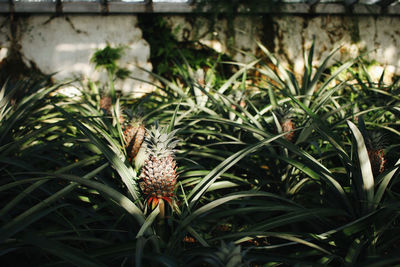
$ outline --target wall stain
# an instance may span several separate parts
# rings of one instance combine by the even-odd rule
[[[21,29],[26,26],[26,18],[30,16],[10,14],[8,18],[0,27],[9,27],[10,31],[8,35],[8,39],[10,43],[7,53],[6,57],[0,62],[0,84],[2,84],[6,81],[11,85],[27,77],[35,78],[39,79],[47,76],[43,74],[33,61],[29,61],[27,65],[23,54],[21,51],[21,46],[20,42],[21,36]]]

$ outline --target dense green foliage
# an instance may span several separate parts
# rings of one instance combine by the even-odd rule
[[[112,107],[106,111],[101,104],[104,93],[93,83],[81,87],[82,97],[66,98],[55,92],[66,84],[49,87],[39,82],[24,81],[10,88],[5,84],[0,94],[0,259],[5,266],[109,266],[385,266],[399,263],[400,231],[400,170],[400,88],[398,79],[386,85],[382,79],[374,82],[358,61],[344,62],[328,72],[326,64],[335,51],[317,68],[313,67],[313,46],[307,55],[304,73],[300,78],[282,66],[279,61],[260,44],[266,60],[256,59],[247,65],[237,64],[237,71],[227,78],[218,72],[217,62],[209,66],[191,64],[184,60],[176,67],[174,75],[165,76],[152,73],[160,86],[152,93],[136,100],[121,98],[110,89]],[[165,219],[159,220],[159,206],[152,211],[146,205],[138,180],[140,165],[129,159],[123,134],[124,122],[138,120],[149,127],[155,122],[177,129],[178,146],[175,151],[179,174],[175,206],[167,207]],[[111,79],[115,79],[114,62],[96,63],[105,67]],[[28,89],[33,93],[17,98],[17,91]],[[207,68],[201,78],[193,68]]]
[[[163,15],[151,14],[143,14],[139,16],[139,25],[143,30],[143,37],[147,40],[151,47],[150,54],[150,59],[154,68],[154,72],[166,78],[171,79],[177,75],[179,75],[181,62],[183,57],[194,68],[205,68],[203,69],[217,68],[217,71],[213,73],[224,77],[230,74],[230,70],[226,65],[220,64],[216,65],[216,63],[222,60],[230,60],[230,57],[224,54],[217,53],[216,51],[204,45],[197,40],[191,41],[189,37],[183,37],[184,40],[178,40],[174,33],[174,32],[180,29],[178,28],[171,31]]]

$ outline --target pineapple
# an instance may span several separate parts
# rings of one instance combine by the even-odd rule
[[[100,100],[100,109],[104,111],[105,114],[111,114],[112,100],[113,99],[109,96],[102,96]]]
[[[385,159],[383,155],[385,143],[384,137],[381,133],[374,131],[370,132],[367,132],[366,137],[366,144],[367,150],[373,173],[376,176],[383,172],[385,168],[386,159]]]
[[[295,125],[292,119],[292,109],[285,105],[286,106],[280,107],[278,108],[276,113],[281,127],[282,128],[282,132],[289,132],[283,137],[290,142],[293,142],[295,138],[295,132],[293,131],[295,127]]]
[[[167,133],[167,128],[163,128],[156,125],[151,128],[148,132],[148,134],[145,139],[147,145],[146,150],[147,157],[141,170],[141,173],[139,177],[142,181],[141,184],[141,188],[146,198],[148,206],[154,209],[160,202],[160,210],[164,204],[164,200],[171,206],[173,206],[173,201],[175,194],[176,182],[177,178],[176,171],[176,162],[174,158],[174,149],[178,141],[173,137],[177,130]]]
[[[100,102],[99,105],[104,114],[108,116],[112,116],[112,112],[113,102],[111,97],[109,96],[103,96],[100,98]],[[123,115],[121,113],[118,118],[119,123],[122,124],[125,122],[125,119]],[[119,106],[118,108],[120,108]]]
[[[135,159],[137,155],[139,150],[142,146],[146,132],[144,125],[141,121],[137,121],[132,123],[132,122],[128,124],[123,127],[123,134],[125,141],[125,148],[127,152],[128,156],[130,162]]]

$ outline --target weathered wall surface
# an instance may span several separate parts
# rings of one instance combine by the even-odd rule
[[[254,55],[259,55],[259,49],[255,41],[263,43],[269,50],[274,52],[285,63],[299,73],[303,73],[304,59],[304,53],[310,49],[314,35],[316,39],[315,52],[315,64],[318,65],[334,48],[341,47],[329,63],[333,64],[338,61],[342,62],[364,54],[364,59],[371,62],[377,61],[381,67],[375,68],[376,75],[380,75],[385,67],[388,78],[395,73],[400,75],[400,56],[399,52],[400,38],[400,17],[396,16],[338,16],[324,15],[315,17],[303,16],[247,16],[237,17],[229,22],[223,19],[211,23],[208,19],[201,17],[195,19],[178,16],[168,16],[167,20],[171,28],[181,40],[187,39],[199,41],[214,48],[219,51],[232,54],[236,60],[243,61],[250,60],[252,57],[244,56],[243,52],[248,52]]]
[[[336,53],[331,62],[337,60],[342,62],[366,53],[365,59],[369,61],[376,61],[387,68],[387,72],[400,74],[400,59],[398,47],[400,44],[400,21],[398,17],[379,17],[365,16],[355,17],[325,16],[308,19],[297,17],[276,18],[278,38],[274,38],[275,51],[280,51],[287,61],[289,61],[296,71],[301,71],[303,64],[303,54],[311,45],[312,36],[316,35],[316,59],[322,59],[328,55],[336,47],[341,46],[340,50]]]
[[[9,32],[9,27],[7,27],[7,19],[4,17],[0,17],[0,60],[1,61],[7,56],[8,50],[8,49],[10,46],[9,37],[10,39]]]
[[[120,66],[129,69],[133,76],[146,80],[151,80],[148,74],[138,69],[140,67],[151,71],[152,67],[149,61],[150,51],[149,45],[142,37],[142,32],[137,26],[137,16],[80,16],[56,17],[36,15],[17,19],[17,31],[14,36],[25,64],[33,65],[45,74],[57,73],[53,76],[57,80],[65,80],[71,78],[88,78],[95,81],[106,79],[104,71],[94,69],[94,65],[90,63],[90,59],[95,51],[103,48],[108,44],[114,47],[120,46],[124,47],[124,55],[119,62]],[[150,87],[148,84],[135,81],[130,78],[115,85],[126,94],[131,93],[137,94],[148,91]],[[2,46],[8,45],[1,37],[0,41]]]
[[[212,19],[202,16],[167,16],[163,18],[179,40],[196,40],[221,52],[229,54],[239,61],[248,61],[252,56],[246,56],[243,52],[260,55],[256,41],[260,41],[297,72],[301,73],[303,66],[303,55],[310,48],[313,36],[316,36],[315,64],[317,64],[336,47],[341,46],[331,62],[347,60],[369,52],[364,59],[377,62],[382,66],[376,68],[376,75],[380,75],[385,66],[388,77],[393,73],[400,74],[400,16],[313,16],[243,16],[232,19]],[[101,79],[100,75],[90,63],[90,58],[97,49],[102,48],[107,44],[126,47],[125,54],[120,64],[130,70],[133,76],[150,81],[149,75],[137,68],[142,67],[151,71],[149,44],[142,37],[142,29],[138,29],[138,17],[131,15],[111,15],[107,16],[79,15],[56,17],[39,15],[15,18],[12,28],[8,17],[0,16],[0,60],[8,55],[11,45],[16,46],[27,65],[34,65],[44,73],[48,74],[56,72],[55,78],[61,80],[72,77],[81,77],[96,80]],[[125,93],[138,93],[149,90],[149,85],[132,80],[128,80],[118,85]]]

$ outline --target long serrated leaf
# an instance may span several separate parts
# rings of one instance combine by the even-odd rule
[[[245,66],[238,71],[235,72],[222,86],[218,89],[218,93],[220,94],[224,94],[224,93],[241,75],[246,72],[260,61],[261,60],[255,60],[247,64],[245,64]]]
[[[252,232],[248,232],[238,233],[238,235],[247,236],[254,236],[269,237],[267,236],[275,237],[277,238],[295,242],[295,243],[291,243],[292,245],[296,243],[301,244],[318,250],[329,255],[333,254],[332,253],[321,247],[311,242],[304,238],[300,238],[300,237],[295,235],[295,234],[271,232],[257,231],[250,231]],[[243,242],[249,240],[245,237],[234,241],[235,244],[239,244]],[[261,249],[263,248],[262,246]]]
[[[226,171],[243,158],[250,153],[252,153],[257,150],[264,146],[281,137],[282,134],[259,142],[253,145],[249,146],[234,154],[226,159],[215,168],[206,176],[202,180],[199,184],[198,183],[192,191],[188,194],[189,204],[191,208],[195,205],[200,198],[208,189],[211,185],[220,175]]]
[[[19,203],[22,199],[30,194],[36,189],[40,187],[42,185],[50,179],[42,179],[38,181],[37,181],[33,184],[24,190],[16,196],[3,207],[0,211],[0,217],[4,216],[7,212]],[[89,163],[93,163],[97,158],[98,160],[98,156],[94,156],[74,163],[66,166],[58,170],[57,169],[57,173],[62,173],[77,167],[88,165]],[[23,182],[27,179],[23,179],[25,180],[19,182]],[[29,183],[31,181],[25,181]],[[1,188],[0,191],[2,191]]]
[[[367,211],[373,206],[374,196],[374,179],[370,162],[366,146],[365,145],[364,139],[361,133],[357,127],[351,121],[347,121],[347,122],[353,134],[355,141],[356,141],[358,158],[359,162],[359,166],[361,170],[361,177],[363,185],[363,189],[365,196],[365,200],[364,204]]]
[[[301,94],[307,95],[306,94],[306,90],[310,87],[308,87],[311,80],[312,71],[313,65],[312,67],[314,53],[315,41],[315,36],[313,36],[313,39],[311,47],[309,51],[308,56],[304,53],[304,63],[305,63],[303,76],[302,79],[302,90]]]
[[[194,221],[197,217],[201,216],[219,206],[231,201],[242,198],[247,197],[266,197],[278,200],[296,205],[297,204],[288,199],[276,195],[271,193],[252,191],[246,192],[240,192],[225,196],[211,202],[197,209],[190,214],[183,218],[170,240],[170,248],[173,248],[175,243],[180,241],[181,232]]]
[[[157,206],[146,219],[142,225],[136,236],[136,238],[142,237],[148,228],[152,225],[154,221],[157,217],[160,212],[160,209],[158,204]]]
[[[286,86],[291,94],[296,95],[298,92],[297,87],[298,89],[297,83],[294,81],[292,79],[289,71],[285,69],[276,57],[270,52],[268,50],[265,46],[258,42],[257,43],[258,45],[261,49],[268,57],[274,65],[278,68],[280,76],[281,74],[284,82],[284,86]]]
[[[29,244],[29,243],[34,245],[58,257],[63,259],[73,265],[78,266],[99,267],[106,266],[99,261],[91,257],[86,253],[76,248],[67,245],[57,241],[46,238],[45,237],[33,234],[30,233],[23,238],[24,241]]]
[[[55,106],[58,109],[79,129],[90,139],[97,148],[101,150],[106,157],[113,165],[119,174],[122,180],[127,187],[129,192],[132,196],[135,201],[139,199],[138,190],[139,192],[136,182],[136,172],[130,167],[129,169],[126,165],[120,158],[116,152],[111,150],[102,140],[87,127],[82,123],[74,118],[66,111],[59,107]],[[99,129],[105,137],[108,137],[107,133]],[[138,204],[142,209],[142,203],[140,202]],[[111,138],[109,138],[109,141],[112,142]]]
[[[9,237],[22,230],[31,224],[54,210],[54,208],[48,208],[50,204],[58,200],[76,188],[77,184],[74,183],[67,186],[53,194],[14,218],[2,227],[0,229],[0,240],[3,240]],[[78,178],[82,181],[91,182],[87,179],[90,179],[109,165],[108,164],[104,164],[82,177],[85,178]],[[46,175],[44,179],[48,179],[48,175],[46,172],[45,176]],[[60,173],[55,175],[61,175]]]
[[[91,187],[103,193],[109,197],[113,200],[135,218],[141,226],[145,220],[144,215],[140,209],[128,198],[124,195],[114,189],[113,188],[103,184],[73,175],[61,174],[53,173],[52,175],[56,177],[68,180]]]
[[[180,104],[178,104],[171,119],[170,118],[170,123],[169,123],[167,131],[168,133],[172,132],[175,126],[176,120],[177,115],[180,107]]]
[[[389,172],[384,175],[381,180],[376,191],[374,199],[374,208],[377,208],[385,192],[388,185],[394,176],[394,175],[399,168],[400,164],[400,158],[396,163],[394,168]]]
[[[187,101],[188,104],[192,107],[193,107],[196,105],[194,101],[178,86],[165,78],[159,75],[149,71],[143,68],[137,67],[140,69],[148,73],[156,78],[160,81],[162,82],[175,91],[179,96],[181,98]]]

